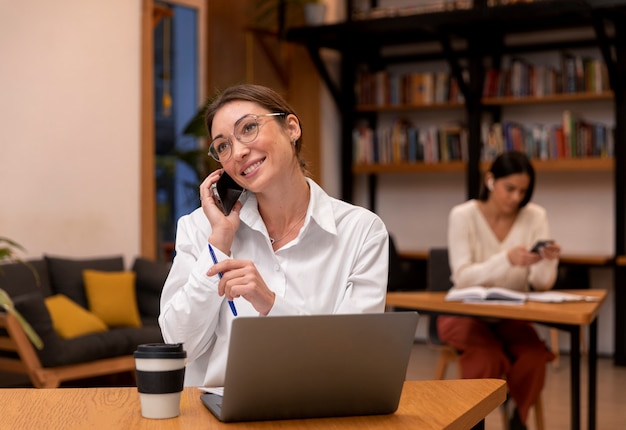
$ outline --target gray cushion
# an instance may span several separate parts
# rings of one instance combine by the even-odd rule
[[[43,259],[38,259],[34,260],[28,260],[24,262],[16,262],[0,265],[0,288],[6,291],[12,297],[26,294],[37,291],[46,296],[50,295],[51,291],[48,276],[47,265]]]
[[[70,259],[45,255],[44,257],[46,261],[49,274],[51,287],[54,294],[63,294],[88,310],[88,305],[83,280],[83,271],[87,269],[103,271],[124,271],[124,262],[122,256],[117,256],[88,259]]]
[[[160,298],[163,286],[171,268],[171,263],[157,262],[139,257],[135,261],[132,269],[136,274],[136,286],[137,302],[142,319],[146,318],[156,320],[160,311]]]

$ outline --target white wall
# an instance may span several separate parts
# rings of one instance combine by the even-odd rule
[[[8,236],[27,248],[28,256],[38,256],[44,253],[81,257],[121,253],[129,259],[140,252],[139,168],[140,130],[140,0],[28,0],[22,1],[0,0],[0,206],[0,236]]]

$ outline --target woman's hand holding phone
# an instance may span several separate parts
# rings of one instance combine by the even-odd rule
[[[551,260],[560,258],[561,249],[559,245],[553,240],[546,240],[542,245],[538,247],[538,253],[544,258]]]
[[[237,200],[232,206],[231,210],[227,216],[223,212],[218,205],[215,200],[212,188],[218,181],[223,174],[223,169],[218,169],[210,174],[200,185],[200,195],[202,208],[205,215],[211,224],[212,230],[209,240],[213,247],[217,248],[226,254],[230,254],[230,247],[235,234],[239,226],[239,213],[242,203]]]
[[[211,190],[215,203],[226,216],[228,216],[244,190],[241,186],[234,181],[224,170],[219,179],[215,182],[211,184]]]

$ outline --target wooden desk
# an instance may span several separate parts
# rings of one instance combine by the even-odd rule
[[[2,428],[18,429],[35,428],[68,430],[73,429],[197,429],[328,429],[357,429],[362,428],[391,430],[407,428],[418,429],[468,429],[480,422],[506,399],[506,382],[498,379],[472,380],[422,381],[406,381],[404,387],[397,412],[389,415],[364,416],[318,419],[273,421],[224,424],[218,421],[200,401],[201,391],[194,387],[186,387],[181,398],[181,415],[177,418],[162,420],[153,420],[142,418],[140,410],[139,396],[136,388],[71,388],[49,389],[0,389],[0,403],[2,407]]]
[[[527,302],[522,305],[470,304],[459,302],[448,302],[444,300],[446,292],[392,292],[387,294],[387,305],[395,307],[420,311],[460,315],[478,316],[525,320],[545,324],[569,332],[571,340],[571,429],[580,429],[580,362],[581,358],[580,349],[580,332],[581,326],[589,326],[588,377],[588,430],[594,430],[596,425],[597,361],[597,316],[600,308],[606,297],[606,290],[559,290],[565,292],[577,293],[597,297],[600,301],[594,302],[551,303]]]

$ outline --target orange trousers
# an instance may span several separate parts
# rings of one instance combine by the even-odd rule
[[[544,386],[546,371],[546,363],[552,361],[555,357],[538,335],[531,323],[517,320],[498,320],[494,322],[468,317],[438,316],[437,326],[440,339],[460,352],[460,370],[463,378],[506,378],[510,396],[515,402],[521,420],[526,423],[530,408],[536,401]]]

